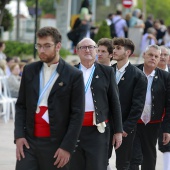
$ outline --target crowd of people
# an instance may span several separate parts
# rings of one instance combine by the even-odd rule
[[[170,78],[168,63],[169,62],[170,50],[166,46],[148,45],[143,53],[144,63],[137,65],[132,65],[129,60],[135,49],[135,45],[132,40],[122,37],[116,37],[112,39],[103,38],[96,42],[90,38],[84,38],[77,43],[76,48],[76,52],[80,59],[80,63],[74,67],[65,62],[60,56],[61,43],[62,37],[56,28],[50,27],[44,27],[37,31],[37,42],[36,47],[40,61],[24,65],[23,73],[20,73],[18,59],[14,57],[10,66],[11,74],[15,74],[20,82],[20,86],[16,104],[15,127],[14,133],[16,146],[16,170],[26,169],[37,169],[44,170],[48,169],[79,170],[112,170],[113,168],[108,164],[114,150],[116,154],[116,169],[121,170],[139,170],[140,165],[142,170],[155,170],[156,162],[156,147],[157,141],[159,138],[159,150],[163,152],[164,166],[164,170],[169,170],[170,148]],[[9,80],[11,85],[14,81],[12,76]],[[6,71],[5,67],[1,67],[4,75]],[[111,65],[112,60],[116,60],[116,64]]]
[[[0,76],[7,76],[8,83],[11,95],[17,98],[15,120],[14,141],[16,145],[16,170],[28,170],[32,169],[47,170],[47,169],[54,170],[58,169],[65,170],[111,170],[114,168],[109,165],[109,160],[114,150],[116,154],[116,170],[139,170],[140,165],[142,170],[155,170],[156,162],[156,145],[158,140],[159,150],[163,153],[164,165],[164,170],[170,170],[170,72],[169,65],[170,50],[165,42],[168,29],[159,21],[150,22],[153,18],[149,16],[147,22],[142,22],[141,10],[135,10],[132,15],[127,15],[128,20],[124,20],[121,15],[121,11],[117,11],[116,15],[110,14],[108,24],[115,22],[115,29],[117,37],[111,39],[103,37],[96,43],[88,34],[90,12],[85,4],[80,10],[81,26],[85,31],[81,38],[76,40],[75,46],[76,52],[80,59],[80,63],[73,66],[67,63],[61,58],[60,53],[62,37],[60,33],[56,28],[50,27],[43,27],[37,31],[37,42],[35,46],[40,60],[29,64],[20,62],[18,57],[8,58],[3,52],[5,47],[4,42],[0,43]],[[128,27],[135,27],[140,28],[144,38],[155,41],[146,45],[144,41],[143,54],[144,63],[136,65],[130,64],[129,57],[133,55],[135,48],[134,42],[128,38]],[[116,60],[116,64],[110,65],[112,60]],[[149,27],[149,23],[154,24]]]
[[[22,60],[18,57],[10,57],[6,56],[4,52],[5,48],[5,42],[1,41],[0,42],[0,79],[1,81],[5,81],[5,83],[8,88],[8,93],[9,97],[16,98],[18,97],[19,90],[21,79],[22,74],[24,66],[29,63],[33,61],[31,58],[26,60]]]

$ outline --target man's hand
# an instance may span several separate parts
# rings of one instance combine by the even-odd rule
[[[24,144],[28,150],[29,149],[29,145],[26,139],[24,138],[19,138],[17,139],[16,140],[16,156],[17,160],[21,161],[19,160],[21,160],[21,155],[23,159],[24,157],[25,159],[25,157],[23,149]]]
[[[162,140],[163,144],[163,145],[167,145],[170,141],[170,134],[168,133],[163,133],[163,142]]]
[[[66,165],[69,161],[70,157],[70,153],[60,148],[56,151],[56,152],[54,156],[55,159],[56,157],[56,162],[55,160],[54,165],[58,165],[57,168],[61,168]]]
[[[122,133],[118,133],[114,134],[112,143],[113,147],[115,144],[115,150],[119,148],[121,146],[122,142]]]
[[[125,137],[129,136],[128,135],[124,130],[122,136]]]

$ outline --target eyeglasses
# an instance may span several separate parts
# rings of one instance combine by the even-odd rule
[[[40,50],[42,47],[44,51],[46,51],[50,49],[51,47],[55,45],[56,44],[47,44],[43,45],[35,44],[35,49]]]
[[[89,46],[81,46],[77,49],[82,49],[80,50],[84,51],[88,49],[90,51],[94,50],[96,47],[96,46],[91,45]]]

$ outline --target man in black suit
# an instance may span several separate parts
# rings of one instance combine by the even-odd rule
[[[111,66],[114,68],[116,75],[116,80],[118,85],[119,91],[119,95],[121,107],[122,114],[123,130],[123,139],[122,144],[120,148],[116,150],[116,168],[119,170],[128,170],[130,163],[131,154],[133,143],[134,137],[136,132],[136,128],[137,122],[141,115],[144,107],[147,87],[147,80],[145,76],[142,71],[141,71],[130,63],[129,61],[129,57],[133,54],[135,48],[134,44],[130,39],[126,38],[114,38],[113,41],[113,59],[117,61],[117,63]]]
[[[159,149],[163,154],[163,163],[164,169],[169,170],[170,168],[170,142],[169,143],[165,145],[164,143],[163,134],[163,130],[164,129],[160,128],[159,137],[158,139]],[[169,58],[170,54],[170,50],[166,47],[164,46],[160,46],[161,50],[161,55],[160,60],[158,64],[158,68],[159,68],[168,72],[170,72],[170,69],[168,65]]]
[[[77,48],[77,54],[79,55],[81,62],[77,67],[83,72],[85,88],[85,112],[84,119],[79,139],[78,147],[76,148],[76,152],[72,155],[70,170],[107,170],[108,158],[107,160],[108,155],[109,139],[110,134],[109,129],[110,129],[109,122],[110,124],[109,117],[111,116],[113,117],[113,121],[115,133],[113,137],[113,143],[116,149],[119,148],[122,142],[122,130],[121,113],[119,99],[118,94],[118,90],[115,79],[114,72],[113,68],[95,63],[95,59],[97,50],[96,44],[91,38],[85,38],[79,42]]]
[[[37,43],[34,47],[38,50],[38,54],[41,61],[36,62],[25,66],[24,68],[19,95],[16,105],[15,128],[14,137],[15,135],[16,149],[16,158],[17,156],[16,170],[29,170],[33,169],[40,170],[54,170],[58,169],[67,170],[69,169],[69,159],[75,148],[83,119],[84,109],[84,85],[82,72],[69,65],[63,60],[60,57],[59,52],[61,48],[61,35],[58,30],[52,27],[43,27],[37,33]]]
[[[148,83],[146,96],[144,109],[140,121],[138,119],[137,130],[134,141],[133,148],[133,156],[131,160],[130,170],[139,170],[139,165],[141,165],[141,170],[155,170],[156,160],[156,145],[159,131],[161,122],[163,131],[163,143],[166,144],[170,141],[170,135],[169,137],[170,129],[170,74],[158,68],[157,67],[158,63],[160,59],[161,50],[159,46],[155,45],[151,45],[147,47],[143,57],[144,57],[144,63],[137,66],[138,68],[142,70],[148,79]],[[162,122],[162,117],[165,110],[165,116]]]
[[[111,61],[113,57],[113,50],[112,39],[106,38],[102,38],[98,41],[97,46],[98,44],[97,56],[98,54],[98,63],[109,66],[111,66]],[[107,170],[112,170],[111,166],[109,164],[109,159],[111,158],[112,154],[113,145],[112,144],[112,138],[110,138],[109,146],[108,157],[108,165]],[[114,127],[110,126],[110,135],[113,136],[114,132],[113,133],[113,128]],[[110,116],[110,121],[112,121],[111,117]],[[112,125],[112,123],[109,124]]]

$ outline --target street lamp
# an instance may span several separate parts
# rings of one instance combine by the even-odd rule
[[[34,39],[34,44],[36,44],[36,35],[38,24],[38,0],[36,0],[35,11],[35,26]],[[34,46],[34,58],[36,58],[36,50]]]

